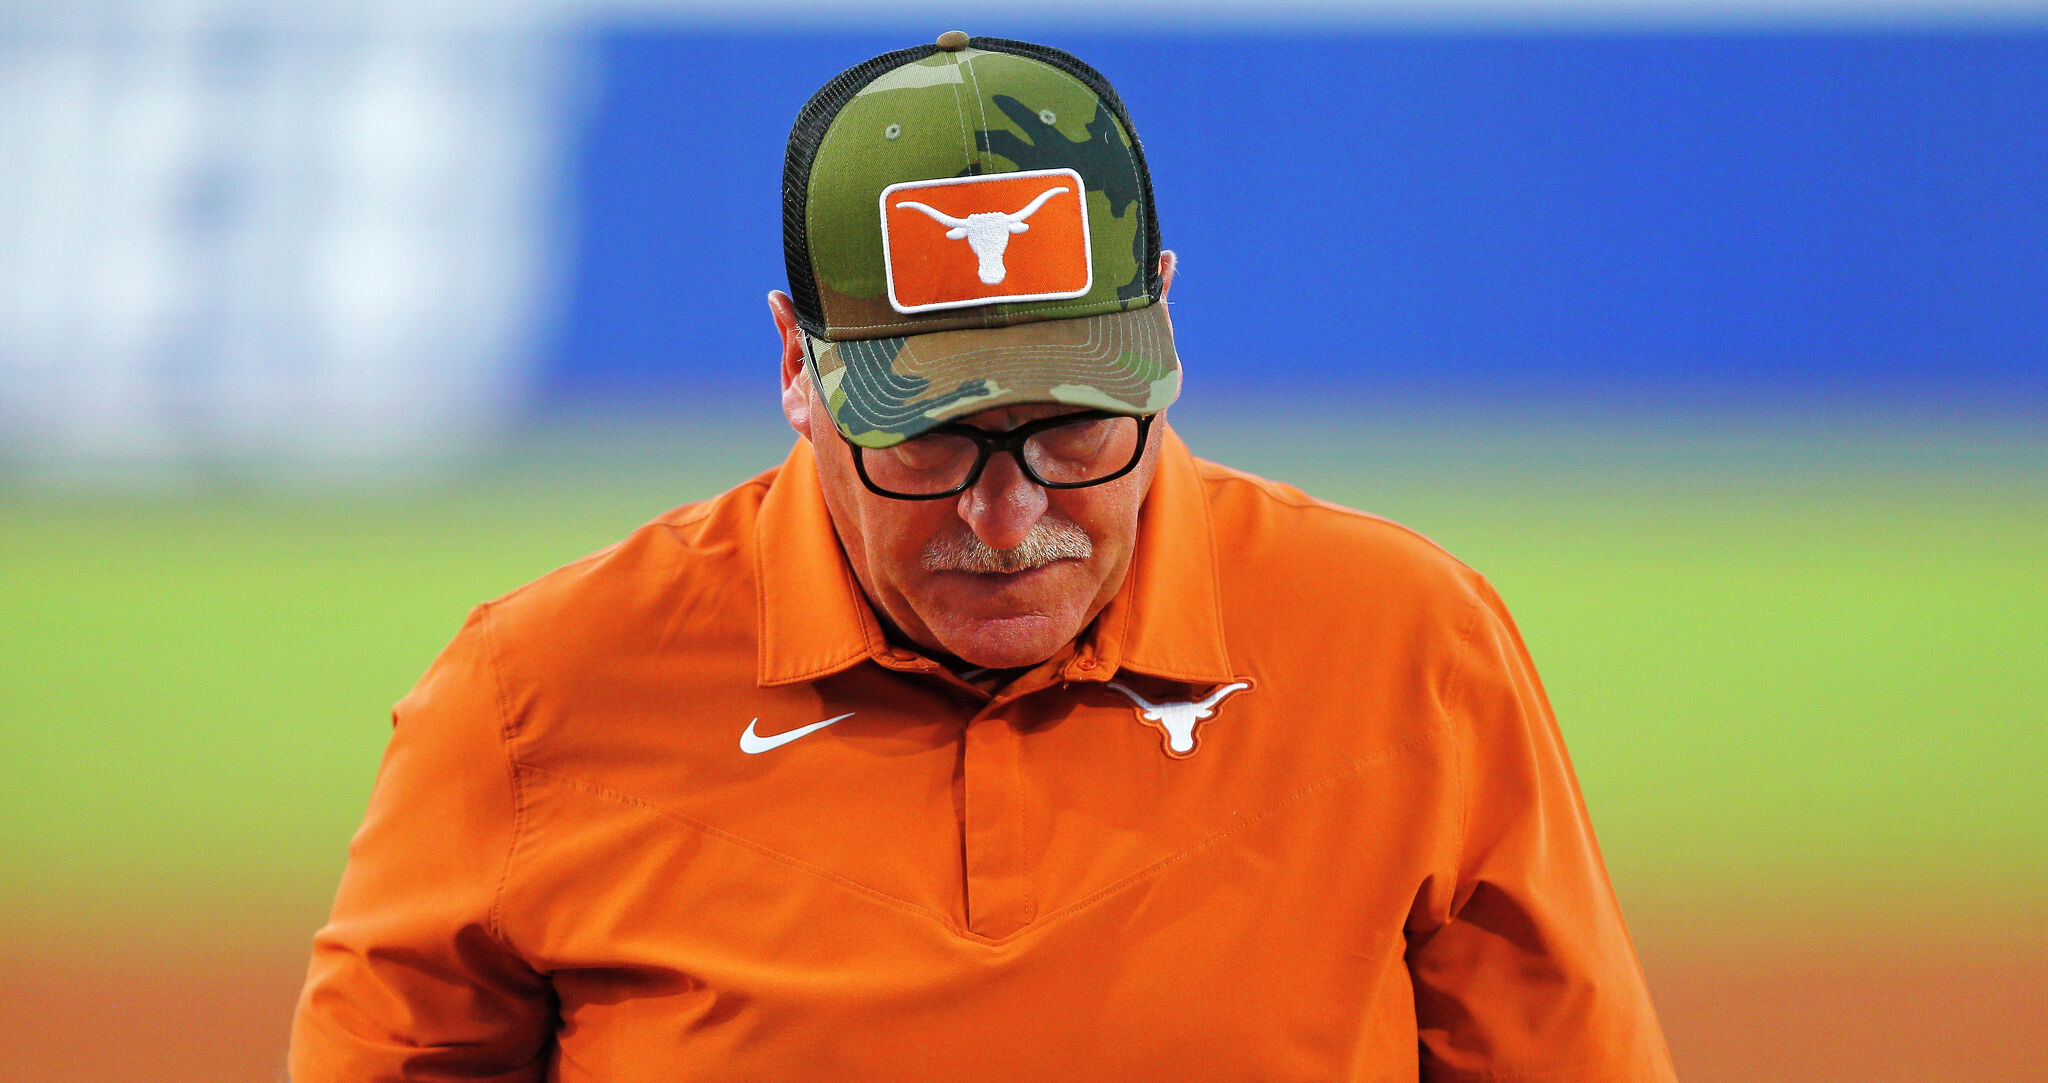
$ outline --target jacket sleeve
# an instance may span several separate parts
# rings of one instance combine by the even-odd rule
[[[1460,842],[1432,915],[1409,929],[1408,961],[1415,993],[1424,1080],[1568,1080],[1574,1083],[1646,1083],[1676,1078],[1556,723],[1521,638],[1497,595],[1482,580],[1457,667],[1447,681],[1445,695],[1461,781]]]
[[[526,1081],[542,1079],[556,1011],[547,979],[524,963],[498,923],[498,897],[517,837],[520,811],[489,642],[489,608],[480,606],[410,694],[393,710],[393,731],[362,826],[355,837],[329,922],[316,936],[309,974],[296,1009],[289,1060],[293,1083],[454,1080]]]

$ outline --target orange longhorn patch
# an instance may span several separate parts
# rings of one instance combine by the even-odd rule
[[[905,314],[994,303],[1065,299],[1083,296],[1092,288],[1092,266],[1084,183],[1073,169],[1057,169],[900,183],[883,190],[880,207],[889,300],[895,310]]]

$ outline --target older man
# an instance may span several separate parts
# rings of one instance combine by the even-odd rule
[[[782,466],[481,608],[396,711],[393,741],[299,1007],[291,1065],[295,1080],[1436,1079],[1668,1080],[1671,1068],[1552,717],[1512,623],[1485,582],[1411,531],[1194,458],[1164,419],[1181,376],[1163,303],[1170,281],[1140,147],[1115,92],[1072,56],[1036,45],[952,34],[851,68],[805,106],[788,146],[784,224],[792,295],[772,294],[786,417],[801,439]]]

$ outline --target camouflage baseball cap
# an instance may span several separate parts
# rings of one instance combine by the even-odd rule
[[[1156,413],[1177,397],[1181,374],[1161,296],[1158,230],[1143,152],[1120,98],[1098,73],[1065,51],[951,31],[930,45],[891,52],[846,70],[818,91],[799,114],[787,146],[784,176],[784,242],[789,279],[810,372],[841,434],[863,447],[888,447],[951,419],[1005,405],[1062,403],[1136,415]]]

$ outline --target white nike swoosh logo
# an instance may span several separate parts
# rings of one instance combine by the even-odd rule
[[[759,736],[755,730],[759,718],[752,720],[740,738],[740,747],[743,752],[752,755],[767,752],[852,716],[855,712],[848,713],[771,736]]]

